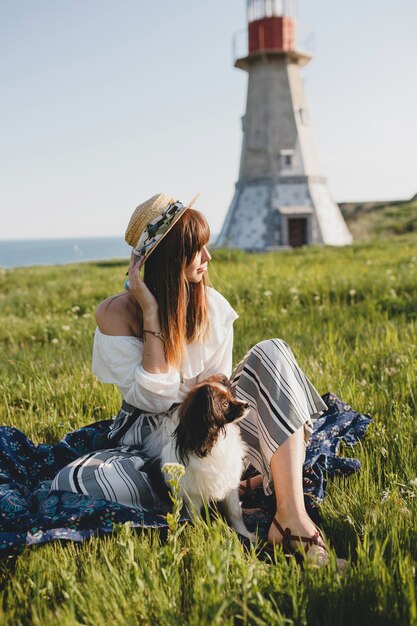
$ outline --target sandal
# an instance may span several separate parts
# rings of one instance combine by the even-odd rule
[[[327,549],[325,545],[323,536],[319,528],[316,525],[316,533],[311,537],[307,537],[292,535],[290,528],[283,529],[275,516],[272,521],[275,526],[282,535],[282,547],[286,555],[293,554],[298,564],[302,564],[303,562],[307,561],[318,566],[323,566],[329,564],[329,557]],[[337,557],[337,566],[339,574],[343,574],[347,564],[346,560]],[[302,547],[298,546],[294,548],[291,544],[291,540],[295,541],[302,542]],[[324,554],[318,554],[314,547],[324,550]],[[305,558],[310,549],[311,558]]]
[[[240,481],[239,488],[239,495],[242,495],[251,489],[250,483],[251,479],[251,476],[243,481]]]
[[[249,491],[250,491],[259,487],[257,486],[258,487],[251,486],[251,483],[252,479],[256,478],[261,475],[259,474],[253,474],[248,478],[242,481],[240,481],[239,488],[239,496],[241,497]]]
[[[293,548],[291,545],[291,540],[300,541],[307,544],[304,548],[304,553],[306,554],[312,545],[316,545],[326,550],[323,537],[321,532],[316,526],[316,533],[311,537],[306,537],[294,535],[291,534],[291,530],[286,527],[285,531],[274,516],[272,521],[282,536],[282,546],[285,553],[295,554],[300,552],[300,547]]]

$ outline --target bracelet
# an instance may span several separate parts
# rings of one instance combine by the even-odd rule
[[[142,331],[143,335],[144,333],[148,333],[153,335],[158,338],[164,343],[165,343],[164,337],[161,331],[155,331],[147,330],[143,329]]]

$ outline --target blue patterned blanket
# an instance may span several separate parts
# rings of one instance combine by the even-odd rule
[[[98,448],[103,435],[109,430],[112,420],[103,420],[66,434],[59,443],[34,445],[21,431],[11,427],[0,427],[0,555],[6,555],[18,551],[25,545],[41,544],[57,539],[81,541],[95,535],[112,532],[114,523],[131,522],[134,527],[166,527],[166,519],[160,512],[146,513],[114,503],[68,492],[50,490],[50,482],[60,469],[72,460]],[[370,416],[360,414],[344,403],[336,395],[328,393],[322,397],[329,408],[315,424],[314,432],[308,444],[304,469],[304,490],[309,513],[314,515],[316,507],[324,498],[328,477],[351,474],[360,468],[359,460],[338,457],[338,452],[341,442],[352,446],[362,438],[371,420]],[[261,489],[249,492],[245,497],[243,506],[260,507],[259,514],[248,516],[245,521],[250,529],[259,528],[261,535],[267,532],[274,509],[274,498],[264,496]]]

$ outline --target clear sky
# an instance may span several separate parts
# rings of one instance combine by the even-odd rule
[[[186,202],[197,192],[203,192],[197,206],[208,216],[213,232],[219,231],[231,200],[237,178],[241,144],[241,117],[245,108],[247,74],[233,67],[232,40],[234,33],[246,27],[245,0],[25,0],[0,0],[0,239],[84,236],[123,235],[129,216],[138,203],[162,190]],[[417,192],[417,0],[353,0],[346,2],[331,0],[298,0],[299,25],[315,32],[315,58],[304,70],[307,99],[318,142],[319,153],[336,201],[409,198]]]

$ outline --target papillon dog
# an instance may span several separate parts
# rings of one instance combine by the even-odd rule
[[[185,472],[180,481],[184,503],[189,514],[199,513],[203,505],[212,502],[221,502],[228,522],[237,532],[254,542],[255,536],[248,531],[243,521],[238,492],[239,484],[244,467],[243,460],[245,449],[237,422],[246,416],[250,407],[249,403],[239,400],[233,395],[230,381],[225,375],[219,374],[210,377],[195,386],[172,414],[166,417],[147,439],[145,449],[151,458],[160,457],[161,467],[168,463],[179,463],[185,466]]]

